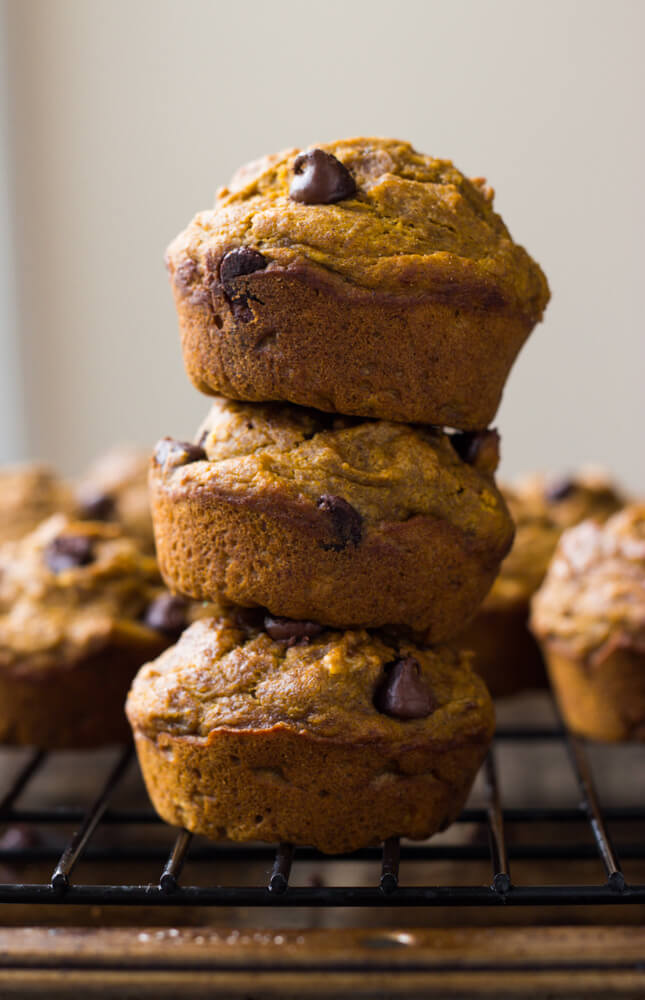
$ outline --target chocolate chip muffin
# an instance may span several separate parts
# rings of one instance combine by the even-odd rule
[[[339,417],[288,405],[231,403],[218,399],[199,433],[199,446],[163,439],[156,449],[151,471],[151,495],[159,566],[170,589],[197,599],[223,599],[241,605],[266,607],[274,614],[341,627],[395,624],[429,632],[427,641],[437,642],[454,634],[482,601],[512,540],[513,525],[492,477],[499,456],[496,432],[449,436],[432,428]]]
[[[587,520],[563,534],[543,585],[533,599],[531,625],[542,646],[553,686],[566,721],[573,730],[589,738],[608,741],[645,740],[645,503],[628,506],[603,524],[593,520]]]
[[[139,540],[148,552],[154,552],[154,540],[148,491],[148,454],[131,445],[120,445],[112,448],[93,462],[76,485],[76,498],[80,515],[91,520],[113,521],[121,525],[125,533]]]
[[[311,845],[327,853],[351,851],[398,834],[423,839],[452,821],[459,814],[491,739],[494,725],[492,705],[483,683],[470,669],[468,657],[449,648],[424,649],[382,633],[331,631],[312,624],[268,618],[254,626],[229,617],[201,621],[190,627],[175,646],[140,670],[134,682],[125,708],[134,732],[140,764],[153,805],[165,821],[214,839],[282,841]]]
[[[528,626],[530,600],[541,584],[562,531],[587,517],[603,521],[622,507],[625,497],[604,471],[587,466],[573,476],[561,477],[532,475],[512,486],[503,485],[501,489],[516,526],[515,539],[511,551],[502,564],[500,572],[477,614],[458,640],[463,647],[475,651],[474,667],[484,678],[491,693],[498,698],[522,690],[545,686],[547,682],[541,651]]]
[[[214,209],[200,213],[168,249],[167,259],[179,317],[185,364],[191,380],[203,392],[249,401],[283,400],[324,410],[397,421],[427,423],[466,430],[485,428],[494,418],[508,373],[521,346],[541,316],[549,297],[546,278],[521,246],[516,245],[492,205],[493,193],[480,178],[471,182],[448,161],[419,154],[409,144],[389,139],[359,138],[268,157],[240,170],[229,187],[219,191]]]
[[[42,464],[33,463],[0,467],[0,543],[20,538],[32,530],[42,521],[55,512],[72,513],[74,506],[72,492],[50,467]]]
[[[0,742],[38,745],[50,748],[94,746],[121,740],[129,735],[122,708],[127,690],[138,667],[174,641],[197,611],[164,590],[154,558],[143,553],[135,541],[123,535],[116,525],[72,520],[62,515],[54,515],[22,539],[0,546]]]

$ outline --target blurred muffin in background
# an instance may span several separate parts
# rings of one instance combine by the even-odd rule
[[[20,538],[32,530],[42,521],[55,512],[73,513],[74,501],[73,491],[56,474],[48,465],[36,463],[0,467],[0,542],[10,541]]]
[[[81,517],[94,520],[113,521],[121,525],[125,533],[139,540],[147,552],[154,552],[154,541],[147,485],[149,453],[130,445],[117,445],[93,461],[76,485],[75,494]]]
[[[500,487],[516,526],[515,540],[511,551],[502,564],[501,570],[479,611],[458,639],[460,645],[475,652],[474,667],[485,680],[492,695],[499,697],[546,685],[546,674],[540,649],[528,627],[530,600],[542,583],[562,532],[588,517],[603,522],[625,504],[626,498],[604,470],[590,466],[567,478],[535,474],[525,477],[513,485]]]

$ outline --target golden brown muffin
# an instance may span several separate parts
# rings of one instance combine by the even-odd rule
[[[593,520],[586,521],[563,534],[543,585],[533,599],[531,625],[542,646],[553,686],[567,724],[575,731],[590,738],[611,741],[632,739],[645,740],[645,504],[633,504],[612,517],[603,525]]]
[[[148,490],[148,454],[131,445],[120,445],[112,448],[92,463],[76,486],[76,495],[81,515],[91,520],[113,521],[121,525],[126,533],[141,541],[147,551],[154,552],[154,539]]]
[[[0,468],[0,543],[20,538],[32,530],[42,521],[55,512],[71,513],[75,507],[71,491],[48,466],[36,463],[8,466]]]
[[[417,153],[409,144],[389,139],[359,138],[327,144],[301,153],[294,149],[259,160],[238,172],[229,188],[220,190],[214,209],[200,213],[168,249],[167,261],[179,316],[185,364],[192,382],[203,392],[252,401],[283,400],[333,412],[478,430],[492,422],[513,360],[546,306],[549,294],[545,276],[524,250],[514,243],[492,205],[493,191],[481,180],[470,181],[449,162]]]
[[[157,654],[176,639],[191,618],[191,609],[163,589],[154,558],[143,553],[136,542],[122,535],[117,525],[72,520],[56,514],[23,539],[0,546],[0,742],[38,745],[50,748],[93,746],[125,739],[129,735],[123,712],[123,702],[134,673],[143,662]]]
[[[459,815],[495,728],[492,706],[483,682],[470,669],[468,657],[449,648],[422,649],[383,633],[371,635],[363,629],[341,633],[302,623],[268,618],[254,628],[230,617],[198,621],[185,632],[178,644],[140,670],[133,683],[126,707],[146,785],[155,808],[167,822],[216,839],[282,841],[311,845],[327,853],[345,852],[398,835],[424,839]]]
[[[512,540],[513,525],[492,477],[498,456],[496,432],[450,437],[434,429],[387,422],[340,418],[288,405],[231,403],[217,400],[199,434],[199,446],[162,439],[152,461],[151,492],[158,558],[162,574],[171,590],[199,599],[221,599],[240,605],[266,607],[274,614],[341,627],[395,624],[428,631],[429,643],[449,638],[480,605]],[[472,451],[465,461],[457,451],[465,442]]]
[[[459,639],[462,647],[475,651],[474,667],[484,678],[491,693],[498,698],[531,688],[546,686],[547,680],[541,651],[528,627],[530,600],[542,582],[562,531],[587,517],[593,517],[602,521],[621,508],[626,500],[606,473],[588,466],[571,477],[532,475],[511,486],[500,487],[516,526],[514,543],[491,590],[474,618]]]

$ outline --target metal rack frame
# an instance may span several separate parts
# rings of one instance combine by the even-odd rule
[[[496,743],[514,741],[523,744],[545,741],[564,741],[580,795],[579,808],[503,808],[493,746],[484,765],[486,807],[464,810],[457,822],[485,823],[488,830],[488,844],[402,844],[394,837],[379,848],[368,848],[337,858],[373,861],[378,866],[372,886],[291,886],[289,882],[293,860],[330,860],[313,849],[288,845],[194,845],[191,833],[179,831],[170,854],[158,847],[96,847],[90,842],[99,825],[158,824],[162,822],[151,809],[110,809],[110,801],[133,760],[132,746],[123,749],[91,806],[86,810],[61,805],[50,809],[21,809],[15,804],[48,757],[45,751],[34,749],[0,800],[0,823],[25,825],[80,824],[59,856],[49,848],[21,846],[0,849],[0,861],[25,863],[58,859],[48,883],[0,883],[0,903],[54,903],[96,905],[294,907],[350,907],[579,905],[584,904],[624,905],[645,903],[645,885],[628,885],[607,829],[607,821],[645,822],[645,807],[601,809],[584,741],[558,728],[524,730],[504,728],[496,733]],[[602,862],[606,880],[587,885],[523,885],[512,881],[511,860],[558,860],[596,858]],[[450,886],[444,885],[406,886],[400,874],[407,861],[488,859],[492,868],[490,885]],[[252,886],[195,886],[181,884],[181,872],[187,859],[210,862],[257,860],[273,864],[265,884]],[[97,861],[164,861],[157,883],[86,885],[72,881],[73,870],[81,858]],[[557,824],[586,823],[592,834],[592,843],[507,844],[504,824],[546,822]],[[621,848],[622,857],[645,860],[645,843],[632,843]]]

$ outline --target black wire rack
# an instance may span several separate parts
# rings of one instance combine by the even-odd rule
[[[483,807],[465,809],[457,821],[487,827],[487,841],[447,844],[440,842],[408,843],[392,838],[379,847],[330,858],[310,848],[286,844],[209,844],[183,830],[178,831],[171,849],[155,843],[129,844],[127,831],[134,827],[164,826],[150,807],[119,809],[110,805],[129,769],[134,766],[132,746],[122,749],[89,808],[59,804],[46,808],[20,808],[19,801],[52,755],[38,749],[31,751],[0,799],[0,823],[24,829],[76,827],[63,849],[26,844],[0,846],[0,862],[5,873],[22,864],[55,862],[49,878],[42,882],[6,881],[0,884],[0,903],[260,907],[401,907],[563,905],[620,905],[645,903],[645,884],[627,884],[620,859],[645,860],[645,840],[621,844],[620,857],[609,836],[608,825],[619,823],[642,834],[645,806],[601,808],[586,742],[557,726],[537,729],[501,728],[483,766]],[[496,756],[503,744],[517,743],[517,755],[530,744],[555,742],[565,747],[580,799],[574,807],[540,805],[516,808],[503,806]],[[511,861],[543,861],[598,860],[598,880],[590,884],[524,884],[513,879]],[[406,884],[406,866],[411,862],[487,860],[490,864],[490,882],[476,885]],[[294,885],[289,883],[294,861],[315,861],[321,865],[337,859],[368,862],[374,878],[369,885]],[[187,860],[212,864],[212,874],[234,870],[234,863],[261,862],[267,875],[260,885],[193,885],[182,882],[182,871]],[[80,860],[107,862],[119,868],[124,862],[158,864],[158,880],[144,883],[115,879],[109,884],[85,884],[72,878]],[[546,822],[557,831],[585,826],[585,835],[571,839],[551,835],[549,841],[508,843],[507,826],[528,825],[529,831]],[[120,843],[96,844],[97,830],[120,829]]]

